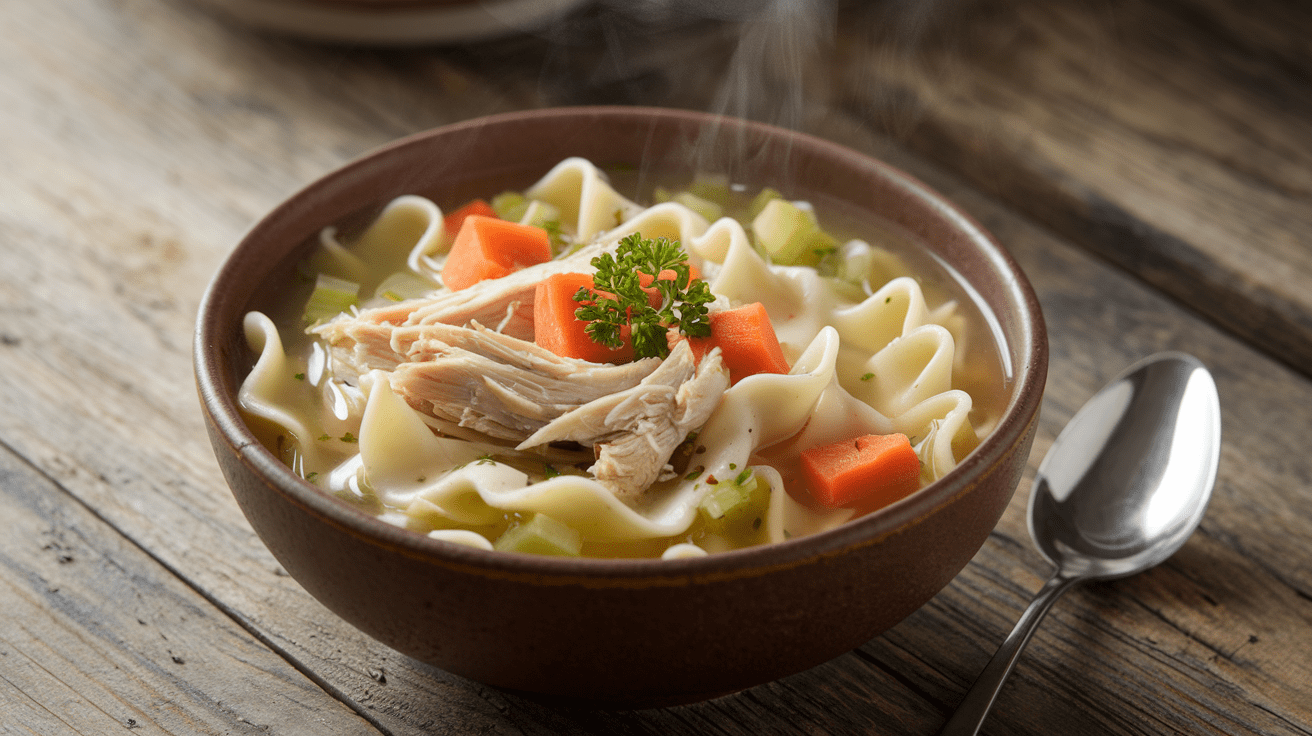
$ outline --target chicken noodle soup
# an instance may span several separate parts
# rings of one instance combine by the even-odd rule
[[[974,448],[993,420],[964,389],[1002,380],[986,349],[965,356],[966,337],[983,330],[960,299],[932,298],[898,256],[878,243],[834,237],[808,204],[704,177],[675,190],[656,189],[645,207],[617,192],[608,176],[584,159],[566,159],[524,192],[508,192],[448,213],[421,196],[393,200],[362,233],[346,239],[328,227],[302,270],[311,293],[277,320],[255,311],[245,317],[246,338],[259,358],[240,390],[241,407],[262,441],[307,480],[391,522],[447,541],[487,548],[565,555],[677,557],[710,553],[819,532],[885,505],[950,471]],[[579,307],[604,305],[609,297],[632,323],[610,325],[612,348],[574,315]],[[662,256],[645,277],[637,263]]]

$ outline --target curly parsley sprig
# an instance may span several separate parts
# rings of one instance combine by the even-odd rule
[[[703,337],[711,335],[707,306],[714,298],[704,280],[691,280],[686,254],[678,243],[665,238],[643,239],[638,232],[621,239],[615,254],[605,253],[590,261],[597,271],[593,278],[594,288],[581,287],[572,298],[583,304],[575,312],[576,318],[588,322],[585,330],[594,342],[613,348],[623,346],[622,328],[628,325],[635,358],[666,357],[669,353],[666,331],[675,326],[687,337]],[[648,291],[642,287],[640,273],[651,277],[650,287],[660,296],[660,305],[652,306]],[[663,271],[673,271],[674,279],[658,278]]]

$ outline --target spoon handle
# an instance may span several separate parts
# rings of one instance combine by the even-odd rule
[[[1040,589],[991,660],[982,671],[973,685],[941,732],[942,736],[974,736],[979,730],[1005,680],[1012,670],[1022,650],[1055,600],[1081,578],[1063,576],[1059,571]]]

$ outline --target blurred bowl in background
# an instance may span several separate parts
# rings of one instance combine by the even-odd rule
[[[321,42],[383,46],[405,46],[475,42],[533,31],[585,4],[590,0],[199,0],[202,4],[227,17],[260,30]]]

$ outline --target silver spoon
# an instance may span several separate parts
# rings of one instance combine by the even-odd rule
[[[1101,390],[1072,419],[1055,440],[1037,472],[1029,503],[1029,530],[1039,550],[1058,569],[1037,594],[941,732],[946,735],[976,734],[1025,645],[1056,598],[1077,582],[1127,577],[1159,564],[1179,549],[1200,523],[1214,486],[1220,451],[1220,407],[1212,376],[1197,358],[1181,353],[1160,353],[1135,364]]]

